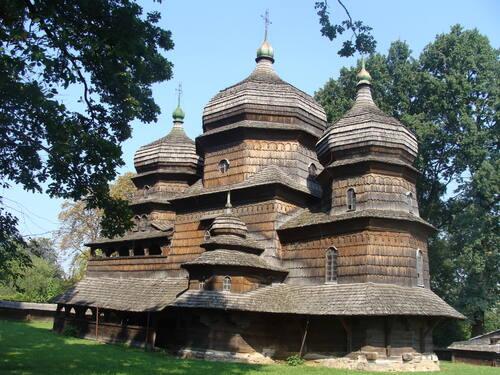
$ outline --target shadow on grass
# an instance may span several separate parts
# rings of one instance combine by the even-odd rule
[[[109,345],[87,340],[66,337],[50,332],[48,323],[29,323],[6,321],[0,320],[0,373],[45,374],[53,375],[62,373],[75,374],[180,374],[204,375],[213,374],[229,374],[266,373],[266,366],[178,359],[159,352],[145,352],[139,349],[131,348],[120,345]]]

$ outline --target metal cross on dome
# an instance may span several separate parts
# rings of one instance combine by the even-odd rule
[[[178,96],[178,106],[180,106],[181,97],[183,92],[182,87],[182,83],[179,83],[177,88],[174,90],[177,92]]]
[[[265,14],[260,16],[263,18],[265,26],[265,35],[264,40],[267,40],[268,30],[270,24],[272,24],[269,17],[269,11],[270,10],[266,9]]]

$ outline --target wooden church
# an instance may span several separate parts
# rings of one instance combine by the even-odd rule
[[[444,318],[464,318],[430,290],[427,238],[435,229],[420,217],[415,186],[418,172],[413,165],[419,145],[413,132],[377,107],[372,98],[370,74],[363,67],[358,75],[357,93],[353,107],[336,123],[327,124],[324,109],[309,95],[281,79],[274,69],[274,51],[266,37],[257,54],[255,70],[245,79],[217,93],[203,109],[203,133],[193,141],[183,131],[184,113],[179,105],[173,113],[173,127],[166,136],[140,148],[134,158],[136,173],[133,181],[138,189],[129,203],[135,214],[133,229],[120,238],[103,238],[89,245],[92,254],[85,278],[57,299],[58,311],[53,328],[59,332],[69,325],[77,327],[81,337],[160,348],[184,357],[215,358],[265,363],[295,354],[328,366],[363,369],[432,370],[439,368],[432,344],[432,329]]]

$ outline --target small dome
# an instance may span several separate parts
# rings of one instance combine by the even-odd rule
[[[274,52],[273,48],[270,43],[266,40],[265,39],[261,46],[257,49],[257,56],[256,61],[258,61],[262,58],[268,58],[272,60],[274,63]]]
[[[335,161],[352,158],[353,156],[362,157],[368,156],[378,158],[390,162],[391,160],[403,162],[410,165],[414,162],[418,151],[418,144],[415,134],[393,117],[386,114],[378,108],[372,98],[371,89],[371,76],[362,63],[362,67],[357,76],[359,80],[357,84],[358,89],[354,105],[342,118],[328,128],[316,145],[318,158],[325,167]]]
[[[196,152],[195,142],[186,135],[182,126],[184,115],[184,111],[178,106],[173,113],[174,122],[171,131],[166,136],[146,145],[140,147],[134,155],[134,165],[138,173],[159,169],[163,171],[173,173],[194,174],[198,174],[199,168],[201,166],[202,160]]]
[[[183,121],[184,117],[185,117],[185,113],[184,112],[180,106],[177,106],[175,110],[173,111],[172,116],[175,122],[176,121]]]
[[[240,219],[236,216],[230,213],[226,213],[222,215],[215,218],[210,228],[210,232],[212,236],[229,235],[233,235],[244,238],[247,236],[248,230],[246,224]]]
[[[228,235],[237,236],[242,238],[246,238],[248,231],[246,224],[240,219],[232,213],[232,207],[231,203],[230,192],[227,192],[227,201],[224,214],[215,218],[210,228],[211,235],[216,236],[224,236]]]

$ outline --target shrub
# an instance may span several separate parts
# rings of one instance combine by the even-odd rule
[[[304,359],[299,356],[300,355],[294,354],[296,355],[292,355],[287,358],[286,361],[289,366],[296,366],[301,365],[304,363]]]

